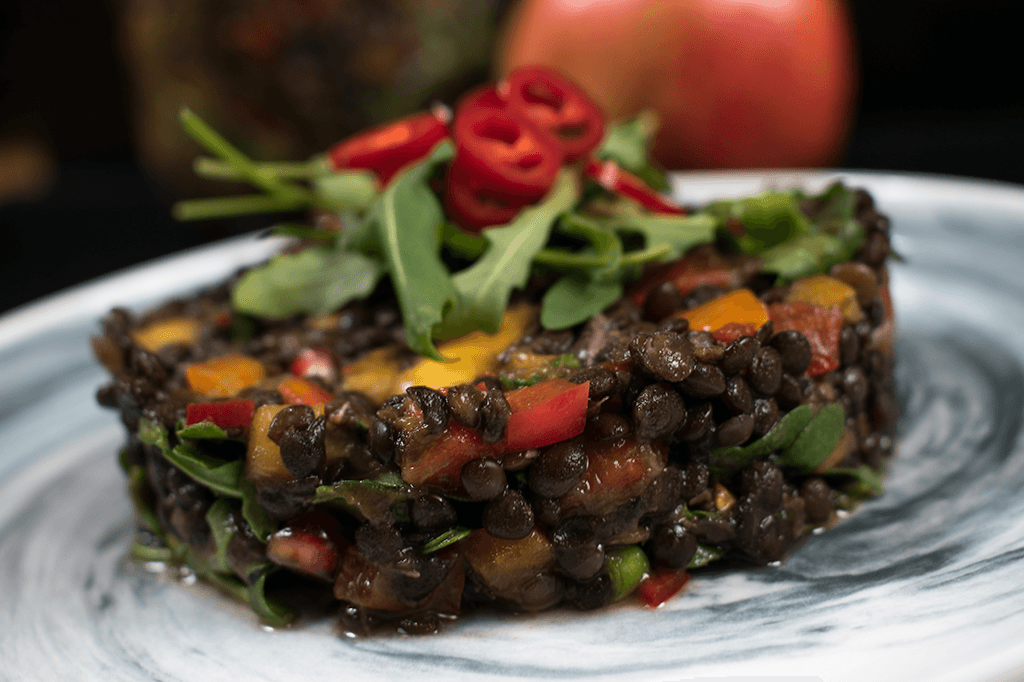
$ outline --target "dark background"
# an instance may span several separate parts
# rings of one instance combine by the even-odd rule
[[[0,200],[0,312],[80,282],[156,256],[226,236],[232,229],[221,226],[178,224],[169,218],[167,200],[135,160],[128,109],[129,82],[120,62],[111,7],[102,0],[6,0],[0,10],[0,134],[25,130],[45,142],[52,155],[29,164],[44,179],[38,189]],[[850,0],[860,51],[861,85],[858,113],[842,167],[940,173],[1024,183],[1024,90],[1020,86],[1020,38],[1009,0]]]

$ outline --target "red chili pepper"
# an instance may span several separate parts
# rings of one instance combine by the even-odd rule
[[[649,186],[639,177],[622,168],[613,160],[601,161],[592,160],[587,163],[585,170],[586,176],[608,191],[634,200],[653,212],[684,215],[686,211],[683,207],[666,195],[655,190]]]
[[[295,357],[290,365],[290,373],[305,378],[318,377],[330,382],[336,378],[337,369],[334,358],[327,348],[320,346],[312,346],[304,349]]]
[[[802,302],[771,304],[768,309],[775,331],[794,330],[804,335],[810,343],[812,351],[812,359],[806,371],[809,376],[816,376],[839,367],[840,340],[843,324],[843,316],[837,307],[825,308]]]
[[[216,402],[196,403],[189,403],[186,407],[186,425],[191,425],[202,422],[208,421],[222,428],[241,427],[249,426],[253,418],[255,407],[253,400],[241,399]]]
[[[449,168],[445,197],[446,211],[449,217],[466,232],[477,233],[486,227],[508,223],[515,218],[523,204],[510,204],[473,187],[471,177],[462,169],[454,165]]]
[[[334,169],[366,169],[375,172],[382,184],[386,184],[404,166],[426,156],[435,145],[449,136],[446,122],[438,112],[421,112],[360,133],[337,144],[329,150],[328,154]]]
[[[456,110],[453,128],[457,151],[451,163],[453,169],[458,169],[476,190],[520,206],[538,201],[551,188],[562,164],[562,158],[553,141],[529,123],[519,118],[506,108],[496,108],[497,101],[488,93],[473,92]]]
[[[582,158],[596,147],[602,140],[605,128],[604,117],[599,107],[573,82],[557,73],[541,68],[527,68],[514,71],[500,87],[499,92],[507,94],[508,108],[521,118],[531,122],[558,141],[564,161],[572,162]]]
[[[564,379],[553,379],[507,393],[506,397],[512,412],[506,424],[506,451],[513,452],[547,446],[579,435],[585,427],[590,383],[576,384]]]
[[[656,571],[641,583],[638,590],[639,599],[648,607],[656,608],[667,601],[682,589],[689,580],[689,573],[684,570],[663,569]]]

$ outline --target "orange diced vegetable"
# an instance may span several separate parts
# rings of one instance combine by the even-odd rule
[[[538,610],[553,606],[560,596],[557,591],[552,591],[549,601],[527,593],[531,585],[535,588],[539,577],[553,575],[556,555],[549,539],[535,527],[525,538],[511,540],[495,538],[482,529],[474,530],[460,545],[460,550],[468,565],[487,588],[499,598],[526,610]]]
[[[241,355],[229,355],[212,359],[189,366],[186,370],[186,378],[191,389],[208,397],[232,397],[245,388],[256,385],[264,378],[264,368],[261,362],[252,357]]]
[[[199,336],[201,325],[198,320],[188,317],[176,317],[155,322],[132,333],[133,340],[140,346],[148,351],[155,352],[162,348],[173,344],[192,345],[196,342]]]
[[[767,308],[750,289],[740,289],[724,295],[707,303],[677,314],[689,321],[691,329],[714,332],[728,324],[735,323],[749,325],[757,329],[769,320]]]
[[[263,405],[256,409],[251,423],[245,463],[245,476],[250,480],[271,480],[286,481],[294,478],[285,466],[282,459],[279,446],[270,439],[269,430],[274,418],[287,405]],[[324,416],[324,404],[312,405],[317,416]]]
[[[837,307],[843,315],[845,321],[851,323],[859,322],[865,316],[857,300],[856,289],[842,281],[827,275],[817,275],[796,280],[792,285],[789,293],[786,298],[786,302],[804,302],[824,308]]]
[[[314,382],[297,376],[289,376],[282,379],[277,388],[278,392],[287,404],[302,404],[309,405],[324,404],[333,400],[335,396]]]

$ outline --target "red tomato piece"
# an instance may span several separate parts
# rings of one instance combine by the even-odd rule
[[[578,436],[585,427],[590,383],[577,384],[564,379],[553,379],[509,392],[506,397],[512,411],[506,426],[506,451],[513,452],[546,446]]]
[[[328,154],[334,169],[366,169],[374,172],[385,185],[403,167],[426,156],[438,143],[448,137],[447,123],[435,112],[421,112],[360,133],[337,144],[329,150]]]
[[[557,140],[564,161],[571,162],[578,160],[594,149],[602,140],[604,133],[604,117],[600,109],[578,85],[557,73],[545,68],[524,68],[513,71],[500,90],[507,93],[508,108],[522,118],[531,122]]]
[[[328,581],[333,581],[341,567],[341,559],[349,545],[343,536],[340,522],[325,512],[314,510],[297,517],[288,522],[287,526],[274,533],[267,542],[267,556],[272,562],[298,572]]]
[[[202,422],[208,421],[222,428],[241,427],[249,426],[252,420],[255,408],[253,400],[243,399],[236,399],[227,401],[200,403],[191,403],[186,406],[186,425],[191,425]]]
[[[749,324],[739,323],[734,322],[725,325],[712,333],[713,338],[720,343],[726,344],[734,340],[743,336],[753,336],[756,332],[756,328]]]
[[[434,485],[451,492],[461,489],[460,474],[463,465],[472,460],[482,457],[499,457],[504,451],[503,443],[485,444],[476,430],[463,426],[452,420],[443,434],[414,459],[400,463],[403,480],[414,485]]]
[[[560,497],[562,511],[581,508],[592,514],[601,515],[641,494],[647,487],[664,469],[668,460],[668,446],[663,443],[640,443],[627,439],[585,443],[585,449],[588,463],[587,468],[576,487]]]
[[[637,176],[622,168],[615,161],[599,161],[591,160],[585,167],[585,175],[608,191],[632,199],[651,212],[679,215],[685,214],[685,209],[670,197],[652,188]]]
[[[326,404],[334,399],[334,395],[310,380],[294,376],[283,378],[277,388],[278,392],[287,404],[303,404],[307,405]]]
[[[816,376],[837,368],[839,364],[840,339],[843,323],[843,316],[837,307],[825,308],[802,302],[773,304],[769,306],[769,315],[774,324],[775,331],[794,330],[804,335],[809,341],[812,351],[812,358],[807,371],[808,376]]]
[[[650,608],[656,608],[666,602],[681,590],[689,580],[690,576],[688,572],[684,570],[664,569],[656,571],[642,582],[638,589],[638,595],[644,605]]]

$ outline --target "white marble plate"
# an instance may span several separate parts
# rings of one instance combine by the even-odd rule
[[[998,681],[1024,678],[1024,450],[1021,435],[1024,406],[1024,187],[937,177],[858,173],[790,174],[682,174],[675,178],[678,194],[686,203],[804,181],[816,188],[837,175],[871,190],[892,221],[895,247],[908,261],[892,267],[899,330],[897,379],[904,410],[899,448],[885,494],[834,530],[812,538],[781,566],[743,572],[698,574],[683,595],[653,613],[629,605],[594,614],[562,612],[531,618],[470,617],[438,636],[350,640],[325,621],[278,632],[261,629],[247,614],[207,589],[171,583],[124,559],[130,543],[131,513],[115,458],[122,436],[116,416],[95,406],[94,391],[105,379],[87,344],[98,318],[113,305],[145,306],[218,279],[273,250],[273,243],[237,239],[135,268],[21,308],[0,319],[0,680],[535,680],[600,680],[765,679]]]

